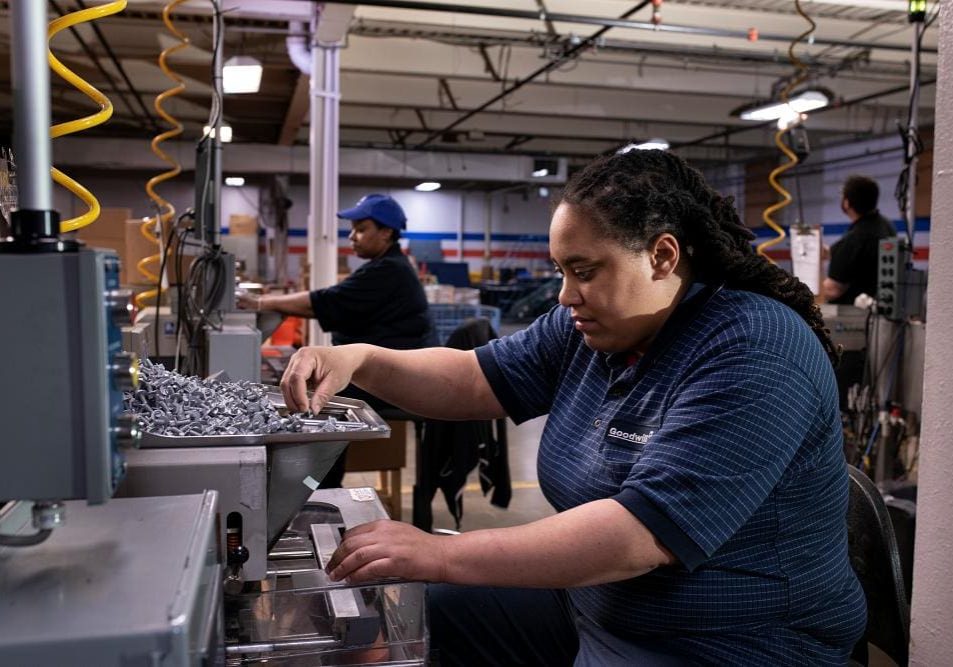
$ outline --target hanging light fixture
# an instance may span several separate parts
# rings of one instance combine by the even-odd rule
[[[741,118],[742,120],[760,122],[789,118],[794,114],[804,114],[808,112],[826,107],[831,103],[832,96],[829,92],[821,89],[807,89],[794,94],[785,102],[774,100],[746,105],[734,110],[731,114]]]
[[[256,59],[250,56],[234,56],[226,61],[223,67],[223,89],[225,94],[240,94],[255,93],[259,91],[263,69],[261,63]]]

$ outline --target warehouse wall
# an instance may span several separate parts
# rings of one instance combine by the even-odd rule
[[[903,153],[899,135],[889,135],[826,148],[816,148],[796,172],[798,176],[782,177],[782,183],[795,198],[792,204],[775,214],[774,219],[784,227],[800,222],[822,226],[825,244],[830,245],[837,241],[849,227],[849,221],[840,209],[841,188],[845,179],[852,174],[862,174],[874,179],[880,187],[879,212],[899,225],[901,217],[894,194],[898,177],[903,165]],[[745,204],[742,208],[746,224],[755,228],[761,241],[775,234],[762,223],[761,216],[764,207],[780,199],[769,184],[766,176],[778,161],[749,164],[744,175]],[[920,158],[916,198],[917,219],[914,243],[920,268],[925,268],[929,255],[932,148],[928,148]],[[785,268],[789,267],[790,252],[786,240],[768,253]],[[932,134],[924,133],[928,146],[932,143]]]
[[[437,192],[422,193],[409,189],[343,186],[340,193],[341,206],[351,205],[364,194],[375,191],[392,195],[405,207],[410,221],[404,244],[414,252],[414,244],[438,244],[447,261],[457,261],[461,251],[472,273],[480,273],[484,263],[486,223],[490,224],[492,265],[496,268],[524,268],[534,273],[549,270],[547,237],[553,199],[558,196],[558,186],[550,186],[546,196],[539,196],[539,188],[533,184],[490,192],[454,189],[452,180]],[[787,179],[786,184],[798,199],[777,217],[785,226],[801,218],[809,224],[823,224],[825,243],[832,244],[847,230],[848,222],[839,207],[841,182],[851,173],[864,173],[876,179],[881,187],[881,211],[890,218],[900,220],[893,192],[902,162],[899,138],[890,135],[841,146],[816,149],[800,169],[800,177]],[[97,171],[82,175],[80,180],[98,196],[103,206],[130,208],[134,217],[151,215],[153,210],[144,190],[145,181],[156,172]],[[760,208],[775,197],[763,174],[753,179],[751,169],[739,164],[704,170],[707,180],[722,193],[734,196],[736,205],[749,224],[760,224]],[[291,279],[297,278],[306,249],[308,194],[306,185],[292,185],[289,194],[291,200],[288,272]],[[258,214],[260,192],[257,183],[237,188],[223,187],[223,223],[226,228],[230,214]],[[192,175],[188,172],[157,187],[161,195],[171,200],[180,213],[193,203]],[[929,178],[921,177],[918,195],[918,208],[924,216],[918,221],[915,241],[922,266],[928,257],[929,219],[923,211],[929,208]],[[55,204],[65,217],[80,214],[84,205],[61,188],[55,188]],[[268,260],[270,231],[265,229],[261,246],[263,254],[262,277],[274,276],[274,261]],[[772,250],[773,257],[787,268],[790,259],[786,241]],[[344,255],[351,253],[346,238],[349,223],[340,226],[339,244]],[[756,230],[761,240],[773,235],[766,227]],[[346,261],[353,270],[360,262],[351,255]],[[932,166],[927,154],[923,168]],[[243,243],[241,252],[247,252],[248,243]],[[235,245],[226,237],[225,246]]]

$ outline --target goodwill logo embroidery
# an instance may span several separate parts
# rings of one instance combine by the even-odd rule
[[[629,431],[625,431],[619,428],[611,427],[607,433],[608,437],[633,443],[640,444],[647,444],[650,437],[656,432],[653,430],[641,432],[635,430]]]

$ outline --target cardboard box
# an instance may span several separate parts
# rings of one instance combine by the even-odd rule
[[[121,284],[127,282],[128,276],[127,266],[124,260],[125,248],[125,223],[131,214],[131,210],[126,208],[103,208],[98,219],[91,224],[76,231],[74,236],[91,248],[101,248],[114,250],[119,256],[121,264],[120,280]]]
[[[131,219],[126,221],[124,248],[121,258],[128,277],[128,283],[134,285],[145,285],[150,283],[136,268],[139,261],[148,256],[157,255],[160,247],[143,236],[141,229],[143,223],[142,219]],[[176,250],[177,240],[173,239],[173,243],[166,264],[166,268],[169,284],[178,284],[180,281],[173,257]],[[195,255],[184,255],[182,264],[183,273],[186,277],[194,259]],[[155,273],[159,272],[159,262],[149,264],[149,269]]]
[[[228,221],[228,231],[229,235],[242,236],[257,236],[258,230],[258,217],[244,214],[230,214]]]
[[[408,425],[408,421],[388,421],[391,431],[390,437],[386,439],[376,439],[351,442],[348,447],[345,468],[347,472],[400,469],[406,465],[406,456]]]
[[[131,217],[131,209],[125,208],[102,208],[99,217],[95,222],[77,231],[77,238],[81,240],[94,239],[98,240],[109,239],[121,240],[125,238],[125,221]]]

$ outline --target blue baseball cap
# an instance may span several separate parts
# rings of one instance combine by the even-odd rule
[[[373,220],[379,224],[393,229],[402,230],[406,229],[406,216],[400,205],[390,196],[379,194],[369,194],[360,199],[355,206],[338,212],[337,217],[354,221],[358,220],[369,219]]]

